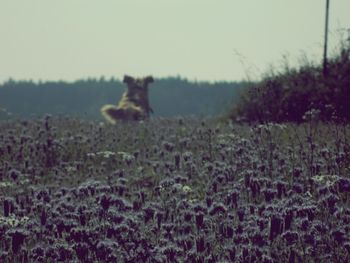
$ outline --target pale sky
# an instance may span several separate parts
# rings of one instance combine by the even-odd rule
[[[282,56],[287,55],[292,65],[296,65],[304,52],[310,58],[317,61],[322,61],[324,30],[325,4],[326,0],[0,0],[0,83],[11,77],[16,80],[61,80],[72,81],[83,78],[104,76],[121,79],[124,74],[142,76],[151,74],[156,77],[179,76],[192,80],[227,81],[258,77],[272,66],[281,66]],[[350,0],[330,0],[330,33],[329,37],[330,53],[340,38],[338,30],[350,29]]]

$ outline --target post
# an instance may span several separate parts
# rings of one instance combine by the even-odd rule
[[[325,27],[324,45],[324,50],[323,67],[323,73],[324,77],[327,77],[328,73],[327,62],[327,53],[328,31],[328,27],[329,9],[329,0],[326,0],[326,10]]]

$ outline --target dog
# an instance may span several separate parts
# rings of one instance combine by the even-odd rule
[[[134,78],[125,74],[123,82],[127,84],[127,90],[123,93],[122,97],[117,106],[109,104],[105,105],[101,108],[101,112],[105,119],[112,124],[116,124],[118,120],[127,121],[136,121],[148,119],[150,115],[153,111],[149,104],[148,91],[148,84],[154,82],[153,76],[149,76],[142,78]]]

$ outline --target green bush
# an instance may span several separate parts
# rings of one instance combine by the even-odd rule
[[[328,74],[325,76],[321,65],[314,65],[307,63],[298,68],[292,68],[286,67],[281,71],[277,73],[271,73],[265,76],[261,81],[248,83],[239,103],[233,108],[230,114],[230,118],[235,121],[256,122],[302,122],[304,113],[314,108],[320,112],[320,118],[324,120],[328,120],[336,118],[338,120],[350,120],[350,37],[347,41],[342,41],[336,55],[329,59],[328,64]]]

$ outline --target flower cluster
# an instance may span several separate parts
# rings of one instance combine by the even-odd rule
[[[269,124],[253,127],[238,126],[197,119],[157,119],[140,123],[125,123],[112,126],[74,119],[58,119],[48,116],[43,119],[23,122],[0,122],[0,262],[239,262],[346,262],[350,256],[350,180],[349,175],[350,151],[348,133],[338,134],[339,127],[329,126],[320,127],[319,131],[310,135],[303,126]]]

